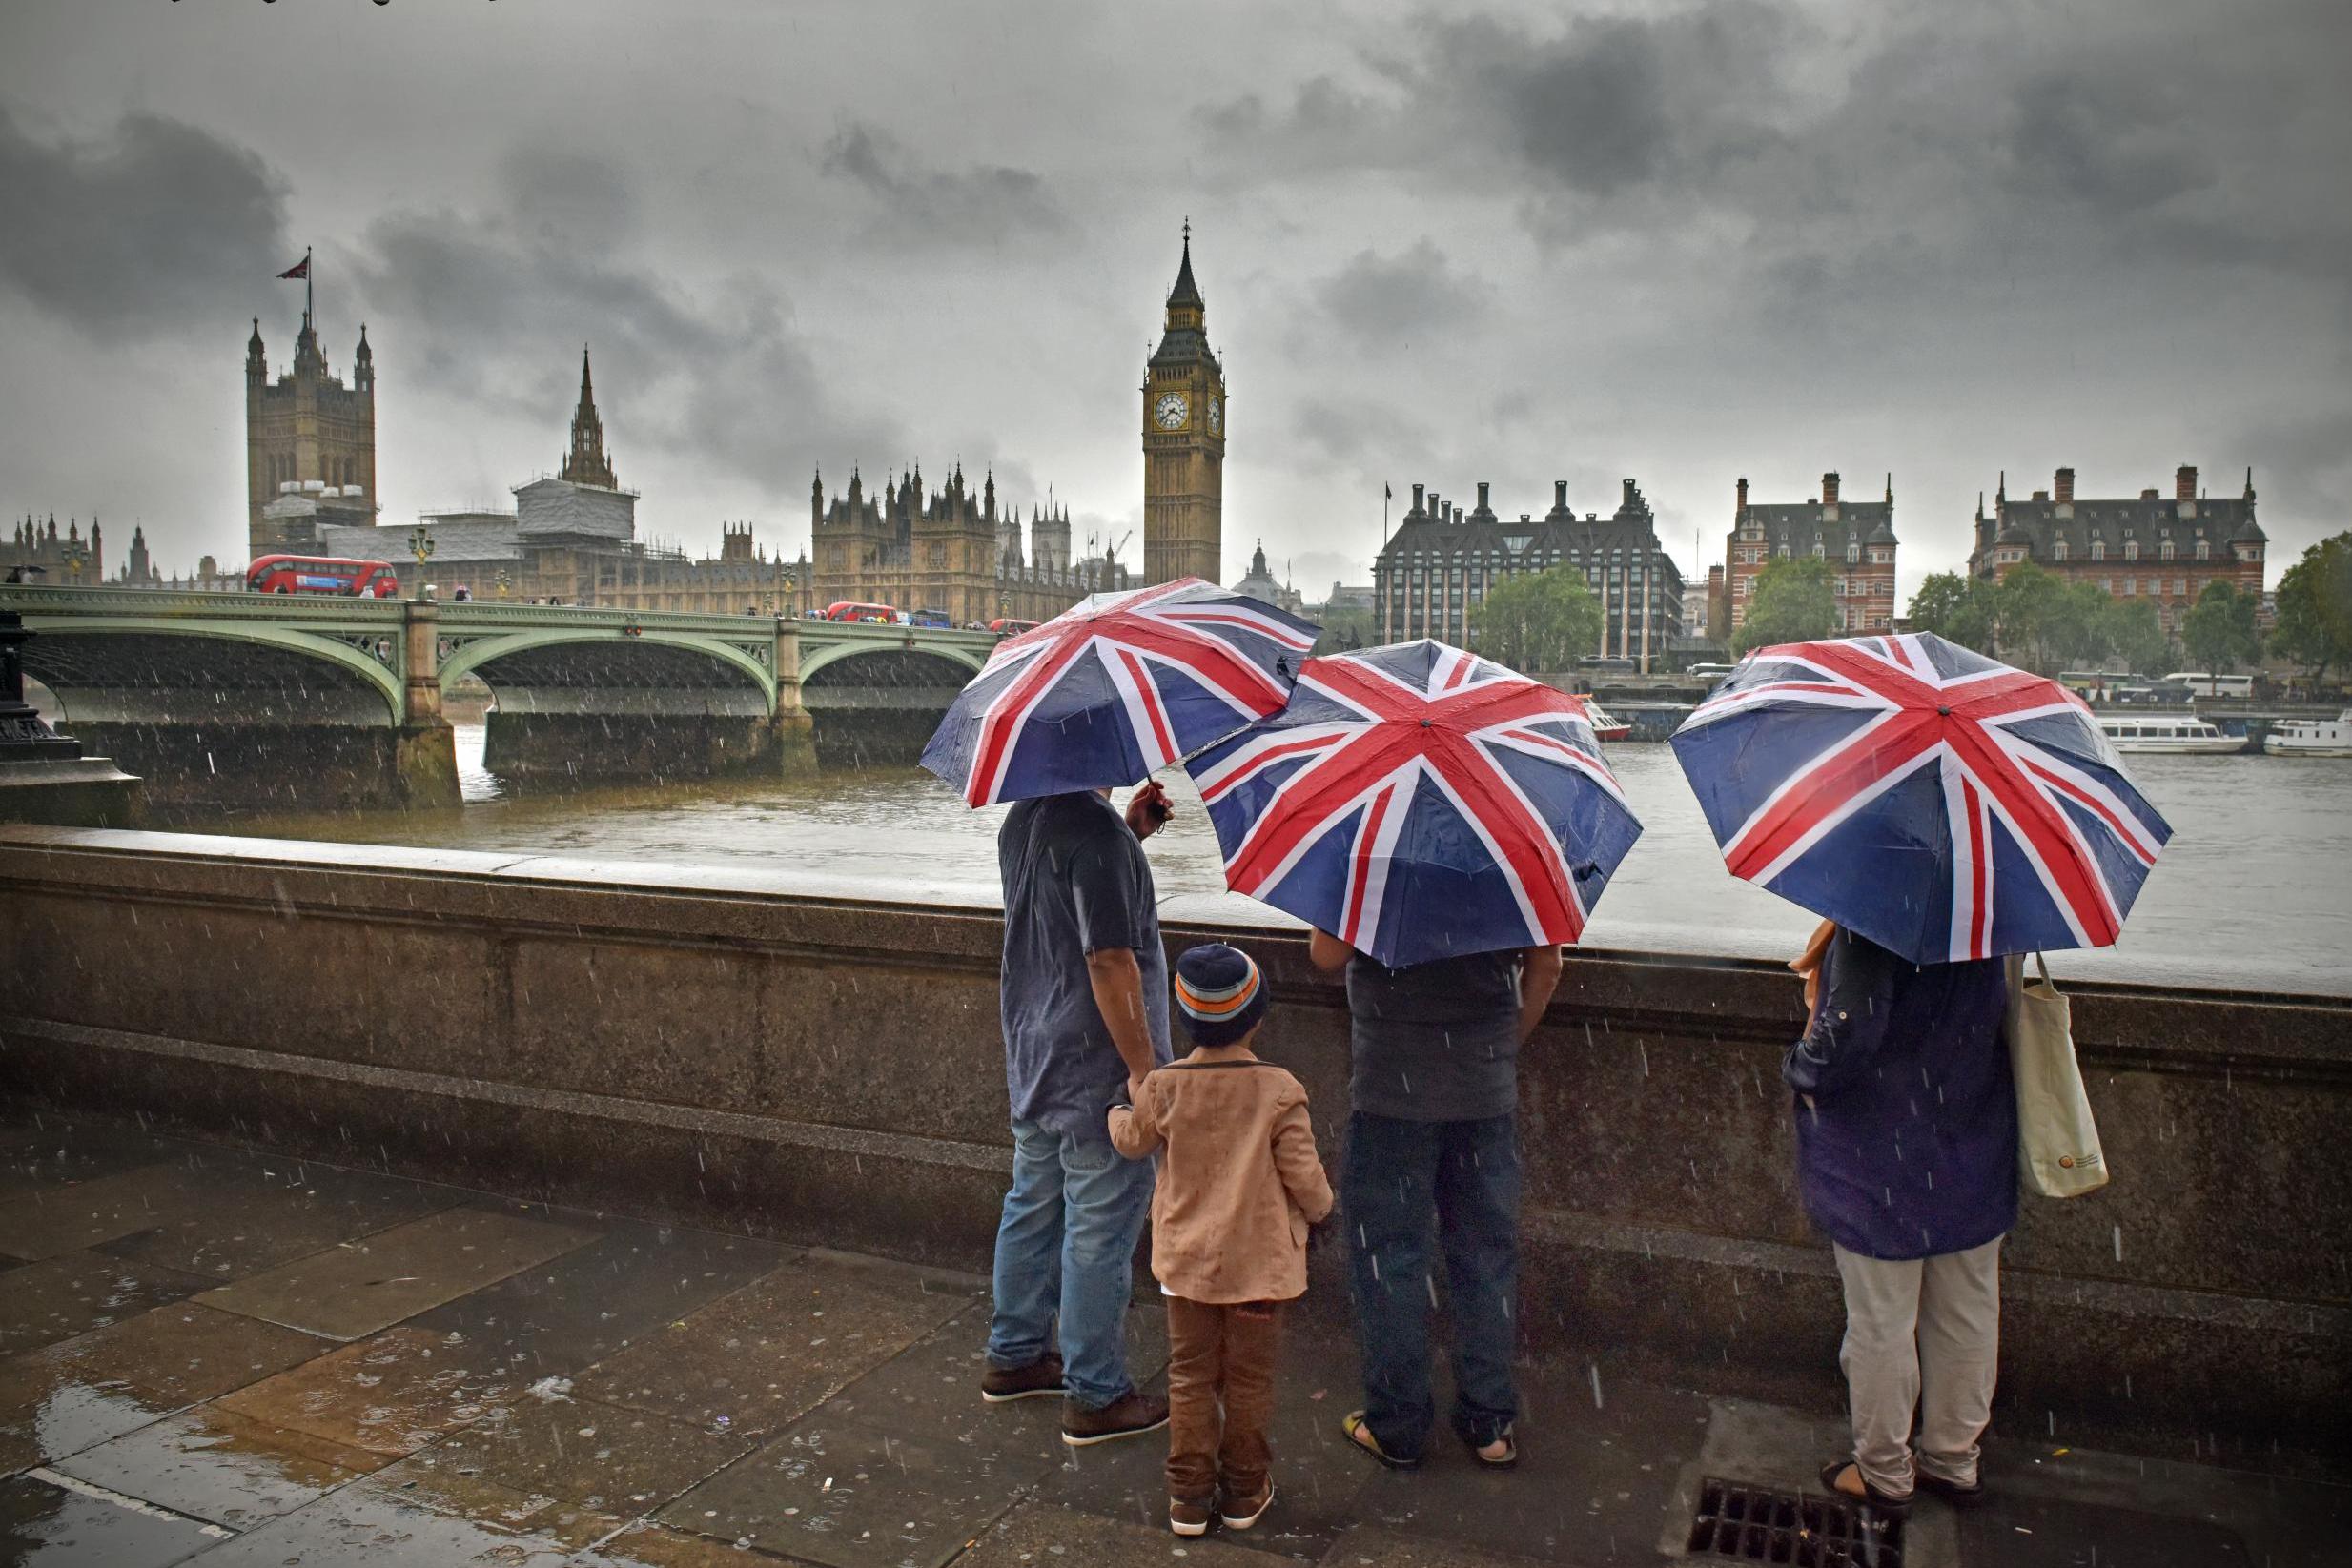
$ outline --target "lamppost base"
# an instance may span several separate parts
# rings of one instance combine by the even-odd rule
[[[67,743],[77,755],[70,759],[34,761],[22,759],[16,747],[0,754],[0,821],[87,827],[133,827],[143,821],[143,781],[120,771],[108,758],[79,758],[77,743]]]

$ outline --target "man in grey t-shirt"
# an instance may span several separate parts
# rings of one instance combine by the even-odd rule
[[[1156,1430],[1167,1421],[1167,1402],[1135,1392],[1126,1373],[1122,1329],[1135,1249],[1150,1205],[1155,1168],[1120,1158],[1108,1139],[1107,1110],[1156,1066],[1170,1062],[1167,975],[1151,868],[1139,841],[1167,820],[1165,794],[1153,783],[1137,792],[1122,820],[1104,793],[1081,792],[1018,802],[1008,814],[998,838],[1005,904],[1001,1002],[1015,1163],[994,1252],[993,1300],[983,1396],[992,1402],[1056,1394],[1064,1395],[1063,1440],[1080,1446]]]

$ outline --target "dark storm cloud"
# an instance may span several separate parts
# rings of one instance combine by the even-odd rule
[[[299,251],[285,237],[285,183],[255,153],[194,126],[155,115],[128,114],[105,136],[88,141],[36,139],[0,112],[0,281],[95,338],[113,343],[185,333],[235,316],[256,282],[299,260]]]
[[[1492,292],[1483,280],[1453,264],[1426,236],[1400,253],[1387,256],[1366,248],[1336,272],[1314,285],[1310,294],[1326,323],[1371,342],[1406,346],[1420,334],[1457,326],[1478,316],[1487,305]]]
[[[849,123],[827,143],[820,165],[824,173],[865,191],[877,205],[871,221],[876,236],[938,244],[993,245],[1016,236],[1056,234],[1068,228],[1068,218],[1039,174],[1020,168],[978,164],[956,170],[928,168],[890,132],[861,120]]]
[[[402,323],[400,334],[374,334],[379,367],[396,364],[421,389],[560,428],[576,396],[580,346],[592,346],[600,396],[618,465],[626,471],[631,448],[686,454],[699,462],[796,494],[819,460],[895,451],[902,445],[897,423],[828,390],[815,352],[795,325],[789,301],[765,275],[736,275],[694,292],[614,248],[610,223],[632,207],[625,178],[612,169],[522,158],[508,168],[507,207],[497,214],[417,210],[391,214],[370,226],[351,265],[367,309],[378,320]]]

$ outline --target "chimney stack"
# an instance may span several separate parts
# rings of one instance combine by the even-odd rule
[[[2070,467],[2058,467],[2055,475],[2055,499],[2057,503],[2071,504],[2074,499],[2075,471]]]
[[[2182,501],[2195,500],[2197,494],[2198,469],[2193,465],[2182,465],[2177,470],[2176,499]]]
[[[1411,516],[1421,516],[1423,512],[1423,499],[1424,485],[1419,481],[1412,485],[1412,498]]]
[[[1462,525],[1463,521],[1463,513],[1459,503],[1453,503],[1451,509],[1452,516],[1451,520],[1456,525]]]
[[[1555,479],[1555,491],[1554,511],[1565,512],[1565,499],[1566,479]]]
[[[1483,514],[1489,510],[1489,481],[1479,481],[1476,486],[1477,496],[1477,511]]]
[[[1835,506],[1839,499],[1839,475],[1835,472],[1826,472],[1822,478],[1822,503],[1826,506]]]
[[[1738,512],[1744,513],[1748,505],[1749,480],[1743,476],[1737,480],[1736,491],[1736,508]]]
[[[1429,493],[1429,510],[1432,517],[1442,523],[1447,519],[1447,513],[1439,492],[1432,488]]]

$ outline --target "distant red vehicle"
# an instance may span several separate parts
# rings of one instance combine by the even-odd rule
[[[988,622],[988,629],[1001,637],[1012,637],[1035,629],[1039,623],[1033,621],[1010,618],[1001,618]]]
[[[844,601],[831,603],[824,613],[824,619],[830,621],[896,624],[901,615],[893,606],[878,603]]]
[[[247,591],[259,593],[304,594],[381,599],[397,597],[399,588],[397,573],[390,563],[379,560],[308,557],[281,554],[259,557],[249,565],[246,575]]]

